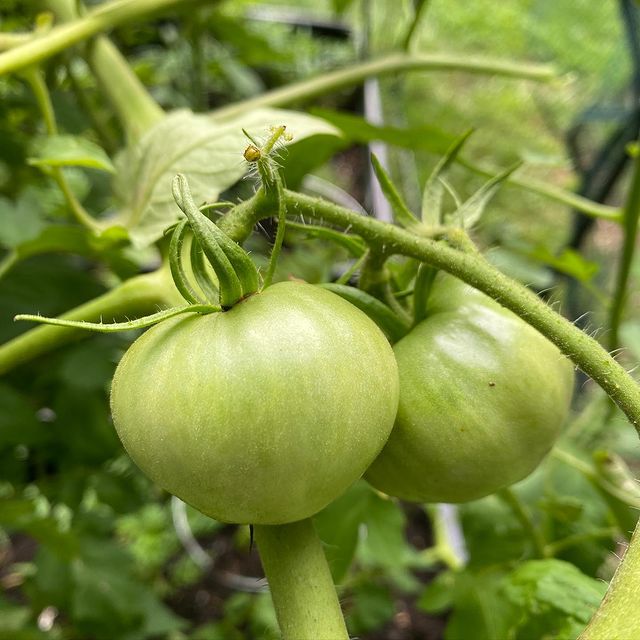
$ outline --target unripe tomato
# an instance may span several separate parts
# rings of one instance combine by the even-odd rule
[[[442,275],[437,278],[429,302],[428,317],[394,346],[400,377],[400,402],[395,426],[385,447],[366,474],[367,480],[382,492],[411,501],[428,502],[464,502],[482,497],[522,479],[532,472],[553,445],[568,413],[573,383],[573,367],[554,345],[519,318],[478,291],[451,277]]]
[[[334,294],[303,282],[278,283],[238,303],[229,311],[200,316],[195,314],[162,322],[141,336],[125,354],[116,371],[110,398],[115,426],[126,449],[138,466],[162,487],[213,518],[233,523],[278,524],[306,518],[322,509],[362,475],[384,445],[393,425],[398,401],[398,374],[393,352],[383,334],[366,315]]]

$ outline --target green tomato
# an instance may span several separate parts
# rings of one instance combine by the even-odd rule
[[[482,497],[522,479],[532,472],[552,447],[568,414],[573,385],[573,367],[554,345],[519,318],[480,292],[449,276],[439,275],[430,297],[427,318],[394,346],[400,377],[400,401],[395,427],[385,447],[366,474],[367,480],[380,491],[409,501],[459,503]]]
[[[153,481],[209,516],[229,523],[278,524],[303,519],[321,510],[359,478],[384,446],[393,425],[399,396],[397,368],[392,350],[383,334],[366,315],[334,294],[306,283],[288,282],[276,284],[238,303],[229,311],[200,316],[195,314],[163,322],[140,337],[125,354],[116,371],[112,387],[111,402],[115,428],[132,459]]]

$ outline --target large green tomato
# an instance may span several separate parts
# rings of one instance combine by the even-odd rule
[[[114,423],[123,444],[137,465],[162,487],[215,519],[233,523],[277,524],[303,519],[321,510],[360,477],[383,447],[393,426],[398,400],[398,373],[392,349],[383,334],[366,315],[334,294],[303,282],[278,283],[223,312],[164,321],[141,336],[125,354],[114,376],[111,399]]]
[[[394,346],[400,377],[400,402],[395,426],[386,446],[366,474],[367,480],[382,492],[411,501],[428,502],[464,502],[482,497],[524,478],[537,466],[556,440],[568,412],[573,386],[573,367],[554,345],[527,324],[480,292],[449,276],[439,274],[429,300],[428,317]]]

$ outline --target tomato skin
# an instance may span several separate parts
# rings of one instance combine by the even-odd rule
[[[428,317],[394,346],[400,377],[400,401],[395,427],[384,449],[365,475],[367,480],[382,492],[411,501],[460,503],[482,497],[522,479],[532,472],[552,447],[567,416],[573,388],[573,365],[549,341],[519,318],[478,291],[448,276],[439,276],[430,299]]]
[[[166,321],[149,330],[133,344],[120,362],[113,381],[111,401],[114,424],[127,451],[139,467],[158,484],[209,516],[228,523],[277,524],[308,518],[332,501],[363,473],[382,448],[393,426],[398,400],[398,376],[393,351],[379,328],[362,312],[332,293],[302,282],[279,283],[237,304],[229,311],[202,316],[192,315]]]

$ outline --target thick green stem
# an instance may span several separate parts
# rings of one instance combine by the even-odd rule
[[[467,73],[497,75],[530,80],[550,80],[553,76],[553,70],[548,66],[524,64],[463,56],[440,54],[414,54],[398,53],[324,74],[320,76],[285,86],[244,101],[221,108],[211,113],[217,118],[224,119],[236,117],[248,111],[261,107],[286,105],[311,98],[357,84],[371,76],[386,75],[409,70],[426,71],[462,71]]]
[[[69,320],[94,322],[124,319],[130,316],[142,315],[184,302],[173,286],[167,268],[158,271],[133,278],[112,290],[74,309],[59,317]],[[90,336],[89,332],[78,329],[49,326],[42,326],[31,330],[0,346],[0,375],[21,364],[40,356],[83,336]]]
[[[628,196],[625,205],[623,215],[623,226],[624,236],[622,252],[619,263],[614,294],[610,310],[608,347],[611,352],[619,347],[619,330],[627,294],[627,288],[630,271],[635,251],[638,222],[640,215],[640,157],[636,156],[634,162],[633,175]]]
[[[88,50],[88,61],[102,89],[109,99],[130,140],[136,140],[155,124],[164,117],[164,112],[151,96],[135,74],[124,57],[107,37],[101,35],[90,44]],[[72,25],[77,23],[80,19],[77,14],[75,2],[67,0],[47,0],[47,4],[61,22]]]
[[[638,597],[640,593],[640,523],[636,528],[623,560],[618,568],[602,603],[584,632],[579,636],[579,640],[630,640],[634,638],[640,638],[640,611],[638,605]]]
[[[44,35],[31,39],[23,44],[0,54],[0,74],[16,71],[47,59],[75,44],[125,23],[130,22],[153,13],[170,9],[178,5],[196,2],[203,0],[115,0],[111,2],[106,2],[77,20],[55,27]]]
[[[255,535],[262,562],[269,584],[283,640],[348,640],[348,635],[333,582],[322,547],[311,520],[307,519],[299,522],[275,526],[255,525]]]
[[[124,126],[128,139],[132,141],[139,139],[143,134],[164,117],[164,112],[151,96],[113,43],[106,36],[100,36],[91,43],[88,52],[88,58],[91,68],[97,79],[103,91],[108,97],[120,121]]]

